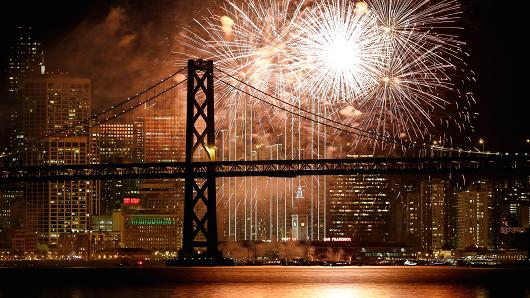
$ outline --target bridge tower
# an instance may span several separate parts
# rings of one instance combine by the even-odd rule
[[[186,140],[186,160],[183,235],[183,246],[178,256],[184,258],[193,257],[199,255],[211,258],[217,258],[221,256],[218,247],[216,212],[216,184],[213,165],[207,167],[206,173],[194,173],[193,168],[193,160],[198,159],[202,161],[215,161],[214,94],[213,71],[213,60],[188,60]]]

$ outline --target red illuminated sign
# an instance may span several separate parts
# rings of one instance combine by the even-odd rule
[[[126,205],[138,205],[140,200],[139,198],[124,198],[123,200],[123,204]]]

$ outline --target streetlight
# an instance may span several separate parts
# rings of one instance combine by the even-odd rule
[[[484,139],[480,138],[479,140],[479,144],[483,145],[482,146],[482,152],[484,152],[484,143],[485,143]]]
[[[260,150],[263,146],[263,144],[257,144],[256,147],[256,152],[255,150],[256,154],[256,157],[259,161],[259,154]]]

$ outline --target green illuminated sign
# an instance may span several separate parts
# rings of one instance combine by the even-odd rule
[[[133,225],[168,225],[175,224],[175,220],[170,218],[150,218],[134,217],[136,218],[132,218],[130,223]]]

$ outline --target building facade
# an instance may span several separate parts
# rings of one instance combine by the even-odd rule
[[[491,247],[492,243],[491,239],[492,231],[491,223],[492,217],[492,185],[485,181],[475,181],[465,190],[457,193],[457,223],[458,239],[457,248],[461,250],[473,247]]]
[[[171,251],[176,252],[181,246],[182,241],[177,223],[180,220],[178,215],[174,214],[166,214],[156,213],[150,214],[144,212],[140,213],[123,213],[123,224],[121,240],[122,240],[122,247],[127,248],[141,248],[153,251]]]
[[[24,79],[22,91],[23,99],[23,128],[26,140],[31,149],[27,151],[24,157],[24,165],[61,165],[90,164],[98,159],[92,152],[93,141],[88,131],[88,123],[83,121],[90,117],[90,105],[91,97],[90,80],[59,75],[44,75]],[[98,197],[99,183],[91,181],[70,181],[66,182],[37,182],[27,183],[25,187],[26,215],[26,222],[25,229],[31,232],[36,232],[40,241],[49,244],[55,244],[61,233],[82,233],[87,232],[90,224],[89,217],[99,213],[99,202]],[[70,130],[65,130],[66,127],[74,127]]]
[[[121,123],[105,123],[100,125],[92,132],[96,145],[95,152],[99,157],[100,162],[105,163],[130,163],[143,161],[143,126],[132,122],[123,122]],[[100,210],[102,214],[111,214],[114,209],[119,209],[124,197],[138,196],[138,191],[140,187],[140,180],[124,179],[126,180],[105,180],[101,182],[101,206]]]
[[[383,242],[386,236],[386,227],[388,220],[390,209],[390,202],[388,196],[388,179],[380,175],[351,175],[347,176],[336,176],[330,184],[328,198],[328,235],[331,237],[351,237],[354,241],[365,242]]]

